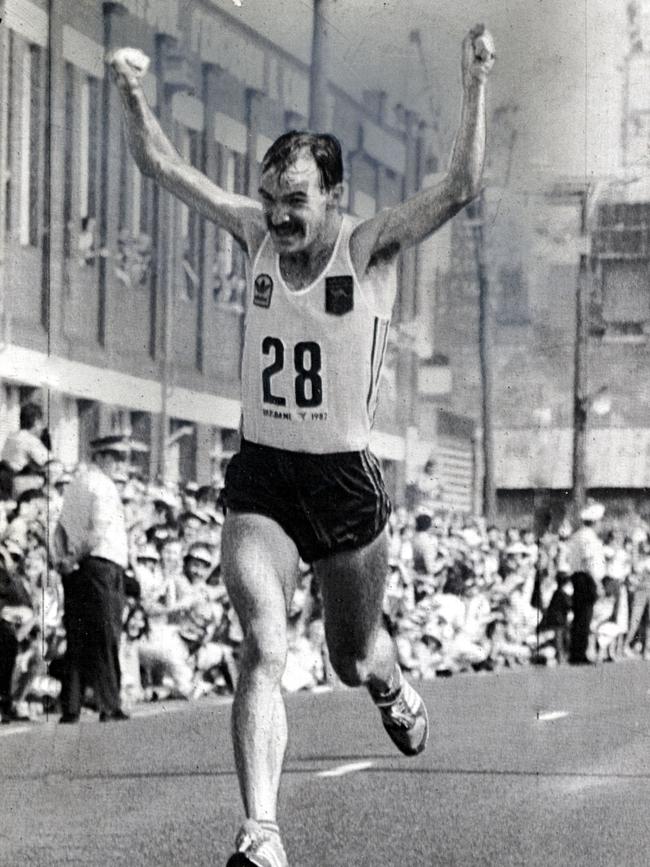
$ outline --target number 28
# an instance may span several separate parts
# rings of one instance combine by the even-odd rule
[[[320,344],[312,341],[304,341],[295,344],[293,353],[295,400],[296,405],[301,408],[313,408],[321,405],[323,397],[322,380],[320,376],[322,361]],[[262,352],[264,356],[270,356],[272,361],[262,370],[263,402],[278,406],[286,406],[286,397],[275,394],[272,388],[272,377],[283,370],[285,365],[285,345],[281,339],[268,336],[262,340]]]

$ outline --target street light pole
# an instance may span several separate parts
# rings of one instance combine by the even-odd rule
[[[314,0],[313,7],[313,24],[310,81],[309,126],[312,131],[321,132],[327,131],[328,121],[328,59],[329,55],[327,14],[332,12],[332,0]]]
[[[587,370],[588,331],[587,303],[588,299],[588,262],[586,253],[582,253],[580,257],[576,297],[576,331],[574,357],[573,429],[572,476],[573,487],[572,496],[572,507],[575,519],[584,506],[586,492],[586,466],[588,403],[586,396]]]
[[[588,347],[589,319],[588,315],[590,272],[588,249],[588,222],[590,191],[586,186],[580,193],[580,236],[582,240],[576,290],[576,313],[574,359],[573,416],[572,483],[572,512],[575,521],[584,506],[586,495],[586,461],[589,402],[587,395],[588,365]]]
[[[484,195],[483,191],[471,206],[471,215],[470,222],[473,238],[479,293],[479,357],[481,381],[482,456],[483,460],[483,489],[482,504],[483,514],[489,523],[495,522],[497,512],[496,491],[494,473],[494,437],[492,403],[492,331],[489,283],[486,260],[484,229]]]

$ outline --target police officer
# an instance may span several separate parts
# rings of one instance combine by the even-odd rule
[[[63,667],[61,723],[74,723],[78,721],[86,685],[92,687],[102,722],[129,719],[120,706],[120,676],[119,647],[122,624],[124,572],[128,559],[127,532],[123,507],[113,475],[123,467],[131,451],[130,441],[125,436],[108,436],[92,441],[93,462],[68,485],[55,535],[55,557],[62,571],[65,603],[64,620],[67,644]]]
[[[568,550],[568,559],[573,587],[573,619],[571,627],[569,659],[570,664],[579,665],[591,664],[587,651],[594,604],[600,593],[601,582],[605,575],[605,564],[604,547],[597,533],[597,527],[604,515],[605,510],[603,504],[591,503],[580,514],[582,525],[570,538]]]

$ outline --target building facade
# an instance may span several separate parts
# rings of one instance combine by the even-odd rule
[[[86,458],[90,438],[113,431],[129,431],[150,445],[149,472],[170,478],[208,480],[222,456],[235,446],[239,421],[239,368],[243,333],[245,266],[243,255],[232,239],[141,176],[127,151],[118,96],[104,61],[107,51],[123,45],[137,45],[153,59],[143,85],[151,105],[180,154],[227,190],[255,196],[261,159],[272,141],[287,129],[307,127],[310,70],[304,63],[210,2],[183,3],[178,0],[122,0],[104,3],[78,0],[4,0],[0,44],[0,439],[17,426],[20,404],[36,396],[47,408],[54,454],[69,465]],[[330,84],[330,127],[342,141],[347,181],[344,208],[363,218],[419,189],[423,175],[424,129],[412,111],[390,124],[384,95],[368,91],[360,101]],[[417,352],[398,339],[399,322],[412,321],[416,313],[416,252],[403,256],[393,339],[373,441],[398,498],[407,474],[407,458],[422,462],[434,444],[416,433]]]

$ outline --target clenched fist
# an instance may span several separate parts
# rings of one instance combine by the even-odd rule
[[[494,64],[495,58],[495,50],[493,37],[483,24],[478,24],[469,32],[463,41],[463,80],[466,85],[473,80],[485,82]]]
[[[132,87],[140,84],[150,65],[150,58],[139,49],[126,47],[115,50],[107,57],[107,61],[111,67],[114,79],[119,87]]]

